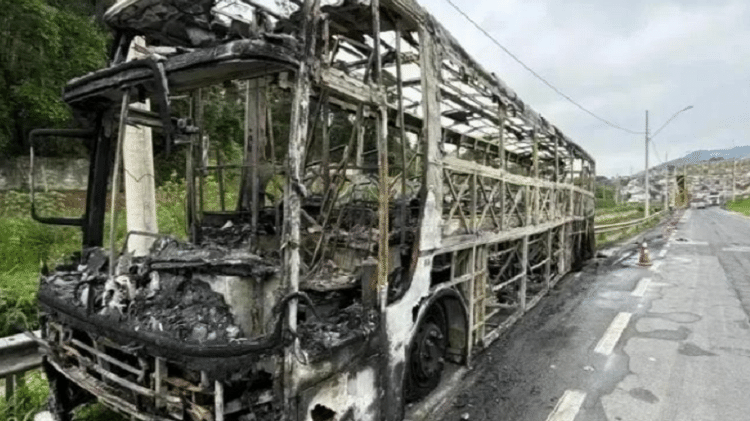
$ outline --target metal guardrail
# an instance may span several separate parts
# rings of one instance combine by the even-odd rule
[[[6,400],[11,398],[17,386],[24,385],[24,375],[27,371],[39,368],[42,362],[42,355],[39,351],[39,346],[37,342],[26,334],[23,333],[3,338],[0,338],[0,378],[5,379],[5,396]],[[32,333],[36,336],[40,336],[40,331],[36,331]]]
[[[641,212],[637,209],[631,209],[618,212],[610,213],[606,213],[607,209],[603,209],[604,212],[600,214],[596,214],[595,219],[595,225],[605,220],[609,220],[617,218],[631,217]]]
[[[666,212],[663,210],[653,214],[648,217],[640,218],[635,220],[612,224],[594,226],[595,234],[598,234],[616,231],[631,228],[640,225],[649,221],[657,217],[663,216]]]

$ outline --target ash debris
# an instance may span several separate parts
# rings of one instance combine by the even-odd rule
[[[134,257],[128,253],[122,253],[116,263],[112,277],[109,276],[108,253],[100,247],[85,250],[79,264],[71,264],[59,267],[57,271],[42,277],[39,291],[45,291],[56,298],[85,310],[89,315],[117,323],[135,331],[149,331],[180,341],[203,344],[224,344],[241,341],[244,335],[234,319],[229,306],[221,294],[212,290],[209,284],[192,276],[201,273],[248,276],[262,281],[278,272],[279,264],[246,251],[228,249],[216,245],[196,246],[163,237],[155,242],[148,256]]]
[[[231,249],[213,244],[199,246],[164,238],[156,241],[148,256],[135,257],[127,253],[120,254],[110,278],[108,254],[104,249],[96,248],[85,250],[79,264],[63,267],[41,279],[40,291],[76,307],[89,315],[137,332],[150,332],[181,342],[212,345],[241,344],[247,339],[224,296],[201,279],[207,275],[238,275],[261,282],[278,275],[280,264],[276,259],[260,256],[241,249]],[[325,277],[336,279],[326,290],[323,281],[307,282],[308,291],[314,298],[310,310],[319,317],[309,317],[303,309],[297,331],[304,349],[312,356],[321,355],[334,349],[368,337],[374,332],[378,324],[377,312],[363,308],[356,279],[330,261],[319,270]]]
[[[166,273],[152,272],[152,281],[149,286],[139,289],[126,314],[135,331],[146,330],[163,333],[167,336],[177,340],[201,343],[226,343],[237,338],[241,333],[240,328],[236,326],[229,308],[221,295],[215,292],[204,282],[181,275]],[[158,283],[158,289],[154,289],[152,283]]]
[[[248,222],[238,221],[240,222],[226,221],[222,226],[214,226],[207,224],[200,227],[200,243],[205,246],[217,245],[232,248],[230,249],[249,248],[249,244],[253,236],[266,236],[279,234],[276,221],[277,213],[275,209],[264,209],[259,212],[257,226],[255,232],[253,232],[252,225]]]
[[[251,225],[246,223],[238,224],[234,224],[229,220],[223,227],[215,227],[207,226],[201,228],[201,239],[204,243],[211,244],[221,244],[233,248],[240,247],[246,245],[253,233]]]
[[[374,310],[366,311],[360,303],[355,303],[347,307],[316,319],[308,320],[298,326],[298,333],[302,347],[313,357],[318,356],[337,348],[367,337],[375,331],[378,322],[377,314]]]

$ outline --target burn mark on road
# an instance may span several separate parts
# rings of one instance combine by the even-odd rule
[[[652,339],[656,339],[672,341],[682,341],[687,339],[692,332],[691,330],[682,326],[675,330],[661,329],[641,332],[636,330],[636,337]]]
[[[636,399],[649,403],[653,404],[658,402],[659,400],[657,396],[653,394],[650,390],[643,388],[636,388],[632,389],[628,392],[630,396]]]
[[[695,323],[702,320],[702,316],[694,313],[686,312],[655,313],[649,312],[644,316],[668,320],[677,323]]]
[[[717,354],[705,350],[690,342],[686,342],[679,345],[678,353],[682,355],[694,357],[697,356],[716,356]]]

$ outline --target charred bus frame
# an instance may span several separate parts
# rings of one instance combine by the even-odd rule
[[[50,134],[84,138],[92,151],[86,214],[77,220],[40,218],[44,222],[82,226],[85,251],[78,261],[42,278],[39,298],[55,414],[62,419],[75,404],[93,396],[137,419],[241,420],[246,419],[344,420],[396,420],[402,418],[406,401],[421,399],[437,385],[446,361],[467,365],[477,349],[487,346],[534,305],[570,270],[593,253],[595,160],[521,100],[502,81],[476,63],[439,23],[412,0],[376,0],[320,6],[320,0],[307,0],[288,18],[247,0],[253,15],[238,23],[241,30],[217,32],[199,16],[210,13],[213,2],[125,1],[106,15],[118,34],[110,67],[69,82],[63,98],[88,119],[86,130],[73,132],[33,131],[32,146]],[[190,244],[160,238],[148,257],[135,257],[123,252],[107,263],[102,249],[107,179],[117,165],[112,159],[126,124],[157,127],[168,145],[179,143],[187,146],[187,210]],[[242,79],[245,128],[243,154],[239,165],[210,159],[212,145],[201,127],[202,86]],[[209,339],[189,325],[187,337],[169,336],[156,308],[162,294],[188,291],[227,305],[205,313],[235,322],[245,337],[220,333]],[[148,58],[128,62],[123,59],[135,34],[159,45]],[[237,207],[225,205],[224,173],[239,170],[242,179]],[[220,209],[206,209],[203,188],[210,172],[219,182]],[[271,108],[285,95],[290,105],[288,129],[279,129]],[[266,197],[268,178],[283,176],[283,197],[275,202]],[[172,94],[187,94],[191,104],[188,116],[175,116]],[[159,111],[148,113],[129,104],[150,97]],[[188,35],[146,15],[193,27]],[[277,163],[278,151],[266,151],[287,143],[283,160]]]

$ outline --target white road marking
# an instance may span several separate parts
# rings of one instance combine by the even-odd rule
[[[750,247],[746,246],[735,246],[731,247],[728,247],[722,248],[722,251],[733,252],[750,252]]]
[[[598,343],[594,351],[601,354],[606,355],[611,354],[619,339],[622,333],[627,326],[632,315],[631,313],[624,312],[620,312],[611,323],[604,335]]]
[[[663,258],[666,254],[668,250],[665,248],[664,248],[660,251],[659,256],[661,258]]]
[[[662,263],[662,261],[657,261],[651,266],[650,270],[655,272],[658,271],[659,268]]]
[[[566,390],[558,401],[555,407],[548,417],[546,421],[573,421],[575,418],[586,397],[586,392],[575,390]]]
[[[651,278],[642,278],[639,282],[635,289],[632,291],[631,295],[639,297],[643,297],[650,284],[651,280]]]

